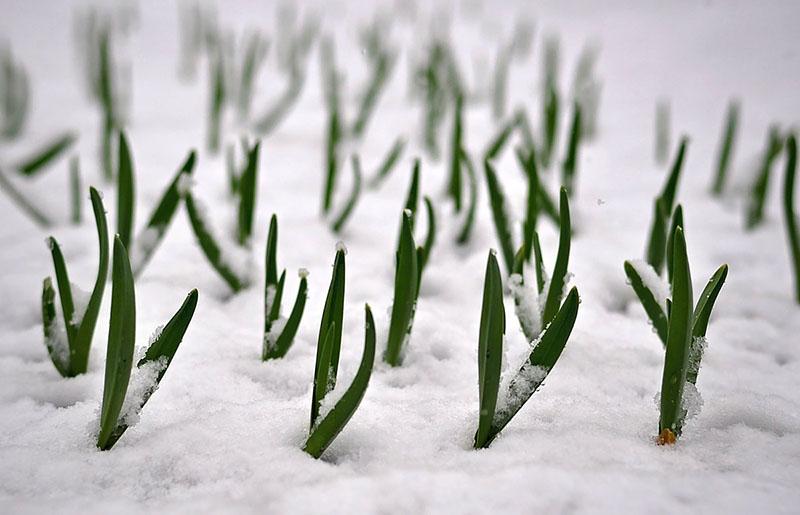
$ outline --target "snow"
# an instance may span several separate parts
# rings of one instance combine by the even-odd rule
[[[157,226],[146,228],[136,235],[132,247],[130,255],[131,266],[133,270],[137,270],[142,265],[142,261],[155,247],[158,243],[160,237],[164,230],[164,226]]]
[[[659,305],[666,311],[666,300],[671,297],[670,287],[666,280],[659,276],[649,263],[642,259],[629,260],[629,261],[642,280],[644,285],[652,292]]]
[[[53,368],[42,340],[41,280],[52,273],[52,260],[41,239],[51,233],[61,244],[73,281],[90,286],[97,272],[97,236],[88,201],[82,226],[69,225],[68,175],[63,161],[19,186],[60,224],[45,230],[35,227],[0,193],[0,298],[0,513],[166,513],[792,513],[800,503],[799,307],[793,303],[780,197],[783,158],[775,167],[765,225],[750,233],[743,232],[743,201],[735,186],[747,183],[746,157],[760,152],[769,123],[798,126],[800,72],[796,25],[800,8],[795,2],[583,2],[457,2],[453,21],[432,22],[430,11],[449,11],[420,1],[387,32],[402,54],[359,149],[363,163],[378,163],[400,133],[410,139],[400,163],[378,190],[365,190],[344,234],[335,236],[320,215],[326,116],[316,54],[309,57],[309,75],[295,109],[263,143],[251,257],[256,264],[252,285],[234,296],[204,259],[181,207],[154,260],[136,283],[137,334],[169,320],[192,287],[200,290],[197,310],[178,353],[139,420],[108,453],[95,449],[95,412],[101,403],[111,289],[105,291],[86,375],[64,380]],[[422,280],[411,342],[402,367],[388,367],[378,358],[361,406],[319,461],[300,450],[307,435],[316,344],[337,238],[349,248],[339,383],[346,388],[363,354],[365,302],[381,312],[392,300],[397,228],[418,143],[420,108],[407,100],[409,61],[432,23],[458,43],[463,75],[472,83],[487,77],[499,42],[508,40],[514,22],[529,15],[536,25],[531,57],[510,65],[508,107],[527,106],[533,128],[539,128],[539,71],[545,34],[559,33],[562,47],[561,90],[566,95],[580,50],[590,39],[602,46],[594,71],[602,85],[596,139],[581,148],[576,196],[570,200],[576,223],[569,268],[582,300],[572,337],[547,379],[487,450],[471,449],[478,414],[477,341],[487,249],[497,245],[478,154],[496,131],[486,100],[465,104],[465,142],[478,167],[478,201],[472,241],[460,247],[452,241],[460,226],[442,195],[448,164],[423,157],[420,187],[439,207],[437,243]],[[653,162],[653,116],[658,98],[670,99],[674,143],[683,131],[692,137],[677,198],[685,209],[687,244],[696,296],[720,263],[731,267],[708,328],[709,340],[697,386],[704,404],[673,447],[655,446],[659,412],[651,402],[661,383],[663,349],[625,278],[622,261],[643,256],[655,197],[667,172]],[[204,149],[207,96],[206,63],[201,61],[196,82],[178,81],[177,7],[173,3],[139,0],[141,19],[131,34],[130,124],[126,127],[136,163],[137,215],[149,213],[189,148],[198,148],[194,193],[208,203],[215,227],[224,228],[222,214],[230,212],[223,156],[210,156]],[[2,142],[0,163],[63,128],[76,129],[84,184],[104,191],[111,232],[116,221],[113,183],[103,181],[97,162],[98,112],[87,99],[71,39],[73,2],[9,2],[0,19],[0,32],[30,73],[32,117],[20,142]],[[284,359],[262,362],[264,247],[271,213],[279,217],[281,263],[310,270],[308,300],[295,343]],[[355,98],[369,69],[355,47],[356,26],[372,19],[377,3],[341,2],[297,6],[299,24],[306,9],[324,11],[321,30],[335,32],[338,63],[347,74],[341,98],[347,122],[356,110]],[[707,195],[727,102],[733,95],[743,100],[740,130],[728,195],[719,203]],[[222,27],[261,27],[274,36],[274,3],[217,2]],[[495,163],[513,212],[523,214],[527,187],[511,147]],[[254,90],[253,111],[259,114],[284,87],[271,50]],[[508,376],[530,347],[517,328],[511,297],[506,297]],[[543,217],[538,226],[547,268],[552,271],[559,238],[551,222]],[[556,191],[561,152],[553,170],[541,175],[550,192]],[[238,141],[240,127],[228,127],[226,141]],[[377,318],[376,331],[384,335],[389,321]]]
[[[168,362],[166,357],[162,357],[156,360],[149,361],[138,367],[134,366],[132,372],[127,391],[120,414],[120,421],[130,427],[136,425],[139,421],[139,416],[144,402],[154,393],[158,386],[157,382],[158,376],[167,366]]]
[[[538,335],[541,329],[541,317],[539,293],[536,289],[534,277],[528,277],[524,282],[522,275],[516,273],[509,276],[508,284],[510,292],[515,301],[515,314],[521,325],[526,328],[526,333],[532,335]],[[525,269],[522,273],[526,273]]]
[[[70,287],[72,295],[74,310],[70,323],[76,327],[80,325],[91,297],[91,293],[82,289],[74,283],[70,283]]]

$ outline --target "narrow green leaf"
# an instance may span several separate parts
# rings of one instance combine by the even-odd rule
[[[352,130],[353,136],[357,139],[363,135],[376,104],[379,96],[384,89],[393,70],[396,59],[396,53],[384,49],[374,61],[372,65],[372,73],[368,83],[361,96],[361,100],[359,106]]]
[[[237,238],[240,245],[245,246],[251,237],[255,212],[257,184],[257,177],[260,149],[260,141],[257,141],[248,152],[245,168],[239,180],[239,185],[238,192],[240,197],[238,209]]]
[[[507,88],[510,60],[511,62],[511,52],[509,47],[502,43],[498,48],[495,60],[492,95],[492,114],[495,121],[501,120],[505,114],[507,101]]]
[[[421,162],[419,158],[416,158],[413,165],[411,179],[404,208],[411,211],[411,227],[414,228],[416,219],[416,215],[419,202],[419,187]]]
[[[564,288],[566,284],[570,249],[571,243],[571,226],[569,204],[568,196],[565,188],[561,187],[560,210],[560,230],[558,251],[553,273],[551,276],[543,312],[542,327],[546,327],[556,315],[559,309],[563,295]]]
[[[361,192],[362,174],[360,160],[358,155],[354,154],[351,159],[351,166],[353,174],[353,183],[351,193],[341,211],[336,217],[331,227],[335,233],[340,233],[354,210],[359,198]]]
[[[36,175],[55,160],[62,154],[69,149],[77,138],[75,134],[71,132],[67,132],[58,136],[50,141],[27,157],[21,160],[15,167],[21,175],[30,177]]]
[[[689,362],[688,358],[692,341],[693,306],[691,278],[683,230],[678,226],[674,238],[674,267],[672,287],[672,305],[669,317],[669,325],[661,390],[659,430],[659,443],[669,443],[680,436],[685,412],[682,403],[683,394]]]
[[[685,230],[683,218],[683,211],[682,206],[678,203],[672,215],[671,225],[668,233],[669,235],[667,239],[665,248],[666,254],[666,265],[669,283],[671,284],[673,271],[672,268],[673,265],[674,241],[675,228],[680,227]]]
[[[759,172],[750,190],[746,215],[745,228],[749,230],[753,229],[762,223],[764,216],[764,211],[773,165],[781,150],[782,146],[782,137],[777,126],[771,126],[768,134],[767,145],[763,152]]]
[[[573,109],[573,116],[571,124],[566,157],[562,165],[562,183],[567,189],[568,194],[572,196],[574,192],[574,186],[577,169],[578,153],[582,128],[581,108],[579,103],[575,102]]]
[[[61,346],[66,342],[59,342],[60,337],[56,318],[55,293],[51,280],[48,276],[43,282],[42,297],[42,308],[43,328],[45,343],[50,358],[59,373],[63,377],[69,377],[70,375],[68,355],[64,357]]]
[[[686,150],[688,143],[688,137],[682,135],[677,154],[673,162],[672,168],[660,196],[664,201],[667,217],[671,216],[677,193],[677,189],[685,158]]]
[[[475,216],[477,205],[477,174],[471,159],[467,153],[461,150],[461,161],[464,165],[467,173],[470,195],[466,214],[456,240],[456,244],[463,245],[469,241],[474,223]]]
[[[795,135],[792,133],[788,136],[786,146],[787,152],[786,169],[783,186],[783,209],[786,226],[787,236],[793,266],[795,281],[795,300],[800,305],[800,230],[798,230],[798,215],[795,209],[794,195],[797,166],[797,145]]]
[[[533,238],[533,253],[537,286],[538,293],[541,295],[544,291],[546,279],[545,280],[545,275],[543,259],[543,255],[538,234],[534,229]]]
[[[625,273],[633,290],[634,290],[659,337],[663,345],[667,345],[668,319],[665,310],[665,306],[660,305],[655,294],[651,291],[635,266],[629,261],[624,261],[624,267]]]
[[[324,396],[317,393],[332,389],[335,384],[337,373],[343,323],[343,315],[345,284],[345,248],[339,247],[336,253],[331,280],[323,312],[318,338],[314,377],[314,393],[312,401],[310,426],[313,427],[318,417],[320,404]],[[328,355],[326,342],[330,334],[330,351]]]
[[[276,286],[278,281],[277,264],[277,245],[278,229],[277,218],[274,213],[271,217],[268,233],[265,257],[265,291],[270,286]]]
[[[306,76],[305,72],[298,66],[293,66],[290,74],[289,81],[285,90],[275,101],[257,120],[254,125],[254,130],[263,136],[270,134],[279,127],[286,118],[298,101],[304,85]]]
[[[118,235],[114,242],[111,310],[103,396],[97,445],[102,450],[108,450],[114,445],[113,434],[117,426],[130,378],[135,342],[135,298],[133,278],[125,248]]]
[[[280,316],[280,310],[281,308],[283,291],[285,284],[286,271],[283,269],[274,292],[274,297],[271,304],[269,313],[267,314],[267,318],[270,322],[270,327],[266,328],[267,332],[271,327],[271,323],[277,320]]]
[[[645,256],[646,261],[654,268],[659,275],[663,272],[667,241],[667,223],[670,216],[666,208],[665,201],[662,197],[656,197],[654,204],[654,213]]]
[[[98,272],[93,289],[76,333],[74,347],[75,353],[72,357],[71,369],[77,374],[86,372],[88,365],[88,359],[94,332],[107,280],[110,256],[108,231],[106,215],[101,196],[94,187],[90,187],[90,197],[97,230],[99,253]]]
[[[418,275],[417,296],[419,293],[419,285],[421,282],[422,273],[428,262],[429,257],[436,240],[436,224],[435,211],[431,199],[426,195],[423,199],[426,207],[427,219],[427,232],[423,246],[418,248]]]
[[[544,168],[548,168],[551,163],[556,145],[558,131],[559,111],[559,106],[560,102],[558,92],[554,82],[549,81],[546,87],[545,100],[543,107],[543,141],[538,155]]]
[[[212,266],[235,293],[246,287],[246,282],[244,278],[239,277],[236,271],[227,264],[223,257],[221,248],[214,238],[209,227],[206,226],[206,221],[195,203],[192,192],[184,192],[184,202],[194,234],[204,254]]]
[[[162,195],[156,207],[153,211],[143,231],[137,235],[135,242],[137,251],[133,260],[132,265],[135,279],[141,273],[159,245],[171,223],[181,199],[180,185],[182,180],[186,180],[184,174],[188,177],[192,175],[196,159],[196,152],[192,150]]]
[[[225,85],[223,54],[222,49],[217,49],[209,59],[209,78],[210,82],[209,89],[210,94],[209,99],[209,109],[207,133],[207,138],[206,142],[208,151],[212,154],[218,154],[220,147],[220,138],[222,118],[224,104],[228,95]]]
[[[329,115],[328,127],[326,141],[326,174],[325,179],[322,209],[323,214],[327,214],[330,210],[332,206],[333,195],[335,190],[338,172],[339,148],[341,136],[341,130],[338,109],[334,108]]]
[[[45,228],[53,225],[52,221],[38,207],[16,188],[12,182],[8,178],[0,167],[0,187],[8,196],[20,209],[24,213],[35,223],[39,226]]]
[[[493,220],[505,267],[509,273],[513,269],[514,249],[510,222],[507,217],[507,203],[505,197],[493,166],[487,159],[484,166]]]
[[[655,122],[655,160],[657,164],[665,164],[668,158],[670,143],[671,114],[670,105],[667,100],[663,99],[656,103]]]
[[[395,141],[378,168],[376,173],[369,183],[369,187],[375,189],[387,178],[394,169],[397,163],[402,155],[406,145],[406,139],[400,135]]]
[[[275,359],[280,358],[286,355],[292,344],[296,335],[304,310],[305,304],[307,297],[307,279],[305,273],[302,269],[299,276],[301,278],[296,299],[293,308],[287,321],[274,343],[269,342],[271,345],[266,345],[268,343],[265,338],[265,346],[262,356],[262,360]]]
[[[690,348],[688,369],[687,370],[687,383],[696,384],[697,377],[704,350],[704,346],[700,340],[704,339],[706,334],[707,328],[712,311],[717,298],[726,279],[728,271],[728,265],[722,265],[710,279],[700,296],[694,310],[694,320],[692,328],[692,344]]]
[[[328,414],[322,419],[312,431],[304,446],[303,450],[315,458],[319,458],[344,427],[358,408],[367,388],[374,364],[376,343],[374,322],[369,305],[365,305],[365,346],[360,365],[351,384]]]
[[[393,300],[387,346],[384,356],[384,361],[393,367],[402,364],[405,342],[410,337],[417,296],[417,289],[419,277],[418,273],[417,250],[414,242],[410,209],[406,209],[403,213],[400,239],[397,253]]]
[[[526,157],[524,148],[518,147],[515,150],[516,156],[526,173],[528,185],[525,219],[523,221],[523,255],[524,261],[529,261],[532,255],[533,245],[533,235],[536,230],[539,209],[538,200],[539,191],[540,187],[539,182],[538,169],[536,162],[535,153],[531,150]]]
[[[449,175],[447,187],[447,193],[454,203],[455,212],[460,212],[462,205],[461,159],[463,148],[462,138],[463,130],[462,120],[463,102],[462,97],[456,97],[453,112],[453,123],[451,139],[449,170]]]
[[[568,294],[565,301],[552,321],[533,348],[528,359],[509,383],[505,406],[502,406],[493,419],[489,435],[484,446],[489,445],[542,384],[560,357],[570,336],[576,320],[580,301],[577,289],[573,287]]]
[[[134,217],[135,201],[134,170],[130,151],[126,135],[122,130],[119,134],[118,145],[117,195],[117,233],[126,249],[131,247],[131,241]]]
[[[505,315],[503,301],[502,281],[496,257],[494,252],[490,250],[485,275],[478,344],[479,386],[479,414],[478,427],[474,440],[474,448],[485,448],[490,442],[492,421],[494,419],[500,381],[503,355],[503,340],[505,332]]]
[[[732,100],[728,106],[723,133],[718,152],[716,164],[716,170],[711,191],[713,195],[719,197],[724,192],[728,170],[730,166],[731,159],[738,129],[738,124],[740,108],[738,100]]]
[[[484,160],[493,160],[501,153],[508,141],[513,131],[518,126],[518,121],[516,117],[512,117],[503,125],[500,128],[490,142],[484,153]]]

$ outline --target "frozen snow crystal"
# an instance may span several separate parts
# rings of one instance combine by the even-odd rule
[[[641,278],[644,284],[653,294],[659,305],[663,307],[666,306],[666,301],[670,296],[670,290],[669,286],[655,271],[645,260],[632,260],[630,263]]]
[[[134,368],[120,414],[120,422],[130,427],[136,424],[139,419],[139,414],[144,404],[147,400],[157,388],[157,382],[159,374],[166,369],[168,363],[166,356],[159,359],[147,362],[140,366]]]
[[[541,322],[540,317],[538,293],[532,288],[525,285],[523,278],[520,274],[512,274],[509,278],[509,289],[515,301],[515,312],[521,324],[525,329],[526,334],[534,335],[539,333]]]
[[[682,400],[683,407],[686,412],[685,420],[691,419],[697,416],[700,412],[703,405],[703,400],[696,386],[697,385],[687,382],[684,385]]]
[[[90,292],[83,290],[74,283],[70,283],[73,300],[74,309],[72,318],[69,323],[74,326],[79,326],[85,313],[87,307],[91,296]]]

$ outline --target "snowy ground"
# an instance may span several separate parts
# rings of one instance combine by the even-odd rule
[[[43,344],[39,302],[42,277],[53,274],[45,236],[0,196],[0,432],[0,512],[198,512],[421,513],[641,512],[796,512],[800,497],[800,406],[796,394],[800,372],[800,308],[792,302],[789,262],[774,179],[767,224],[752,234],[743,232],[743,210],[735,188],[749,183],[749,163],[762,147],[768,123],[797,124],[800,111],[800,60],[797,29],[800,9],[795,2],[515,2],[494,13],[493,2],[463,2],[451,31],[471,81],[476,79],[470,59],[491,63],[500,35],[507,35],[517,14],[531,17],[537,25],[532,59],[511,68],[511,104],[523,103],[537,116],[542,34],[557,32],[563,44],[562,89],[568,87],[579,50],[590,39],[603,46],[597,73],[603,82],[599,138],[583,150],[574,209],[577,228],[570,267],[582,298],[577,324],[564,354],[547,381],[488,451],[470,449],[477,421],[477,335],[486,250],[496,245],[485,192],[481,192],[476,232],[469,248],[454,246],[455,223],[441,194],[445,164],[423,162],[423,191],[437,199],[441,230],[424,281],[406,364],[392,371],[379,361],[360,409],[320,461],[299,450],[307,430],[316,337],[337,239],[319,219],[324,119],[316,50],[300,105],[262,147],[255,261],[261,263],[269,215],[274,211],[280,219],[279,266],[288,268],[287,288],[294,295],[298,267],[310,269],[310,298],[295,346],[283,361],[260,362],[262,275],[251,288],[233,297],[199,252],[182,210],[137,286],[138,338],[143,345],[151,331],[170,317],[191,287],[201,291],[198,309],[176,359],[136,425],[111,452],[97,452],[94,443],[102,386],[110,291],[106,291],[87,375],[63,380],[49,361]],[[696,293],[719,264],[729,262],[731,270],[709,330],[709,346],[698,383],[705,405],[672,449],[654,445],[663,352],[624,279],[622,260],[641,257],[655,196],[665,172],[653,164],[653,114],[657,98],[672,100],[673,143],[685,132],[691,141],[679,198],[685,208],[689,251]],[[154,0],[141,3],[141,24],[131,37],[133,108],[129,133],[137,172],[139,225],[190,146],[203,146],[207,80],[188,85],[177,81],[177,8]],[[59,128],[80,130],[79,150],[88,180],[105,192],[113,228],[113,187],[101,180],[95,162],[99,120],[75,69],[70,13],[77,3],[2,0],[0,32],[32,74],[34,114],[23,142],[0,150],[0,162],[7,162]],[[386,335],[393,280],[393,247],[410,168],[410,152],[383,188],[364,196],[342,238],[349,248],[341,377],[351,378],[363,350],[363,303],[373,306],[380,337]],[[418,23],[397,22],[393,37],[404,48],[400,63],[359,150],[370,173],[400,130],[416,138],[421,111],[407,103],[407,56],[426,26],[422,9]],[[734,94],[742,99],[743,113],[731,195],[722,203],[706,194],[726,102]],[[347,95],[352,100],[365,73],[351,30],[369,16],[357,3],[324,2],[324,27],[337,31],[339,62],[347,70]],[[65,251],[74,282],[88,289],[96,269],[96,232],[89,221],[77,229],[64,223],[52,230]],[[67,164],[63,161],[43,177],[22,186],[57,218],[67,220]],[[238,27],[255,24],[271,33],[275,5],[221,1],[223,23]],[[197,193],[224,213],[224,163],[200,151]],[[495,130],[486,103],[468,111],[467,141],[473,153],[481,150]],[[497,165],[519,214],[525,189],[510,152]],[[272,62],[260,81],[254,104],[258,112],[280,89]],[[545,220],[542,241],[549,264],[554,259],[557,234]],[[510,348],[524,345],[508,302]],[[349,191],[347,172],[339,192]]]

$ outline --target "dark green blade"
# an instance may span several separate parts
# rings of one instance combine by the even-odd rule
[[[262,357],[263,360],[280,358],[286,355],[292,344],[296,335],[303,314],[307,296],[307,280],[305,275],[301,275],[301,278],[295,302],[289,317],[282,331],[273,344],[269,347],[265,347]]]
[[[573,196],[575,187],[574,185],[577,168],[578,154],[581,132],[581,111],[579,103],[575,101],[573,109],[573,117],[572,119],[566,157],[562,165],[562,183],[566,188],[569,195]]]
[[[73,322],[75,308],[72,295],[71,285],[65,261],[63,255],[57,242],[54,238],[50,237],[47,242],[51,252],[62,310],[67,338],[69,343],[70,351],[70,363],[75,353],[75,342],[76,328]]]
[[[426,207],[427,221],[427,232],[423,246],[418,247],[418,275],[417,296],[419,293],[419,286],[421,282],[422,273],[428,262],[429,257],[436,240],[436,222],[435,211],[431,199],[427,195],[422,198]]]
[[[665,258],[667,239],[667,224],[670,215],[667,210],[665,200],[661,197],[655,198],[653,220],[651,227],[645,257],[646,261],[654,268],[659,275],[663,272]]]
[[[659,429],[659,438],[661,442],[674,441],[681,433],[685,412],[682,402],[683,393],[686,380],[690,348],[692,341],[693,306],[691,278],[683,230],[678,227],[675,234],[674,257],[674,267],[672,289],[672,300],[669,318],[669,325],[661,390]]]
[[[338,110],[334,107],[329,116],[326,144],[326,172],[323,190],[323,194],[322,213],[327,215],[332,207],[333,195],[335,190],[337,177],[338,173],[339,149],[341,137],[341,128]]]
[[[247,154],[246,166],[239,180],[239,184],[238,193],[240,197],[238,212],[238,229],[237,236],[239,244],[243,246],[247,244],[252,234],[253,223],[254,219],[256,201],[257,179],[257,175],[259,160],[260,143],[258,140]]]
[[[571,243],[571,223],[568,196],[566,190],[562,187],[561,191],[560,206],[560,227],[559,244],[556,261],[547,294],[543,312],[542,327],[546,327],[555,316],[558,311],[560,306],[566,281]]]
[[[383,358],[385,362],[392,366],[398,366],[402,363],[403,347],[412,327],[417,295],[418,272],[417,251],[411,226],[411,213],[407,208],[403,213],[400,240],[397,252],[397,266],[395,276],[392,310],[386,350]]]
[[[278,277],[277,268],[277,248],[278,226],[277,218],[274,213],[271,217],[268,233],[265,256],[265,295],[266,293],[266,287],[273,286],[277,286]]]
[[[325,391],[328,385],[335,385],[341,341],[345,286],[345,250],[341,247],[336,253],[331,280],[323,312],[318,338],[314,377],[314,393],[312,401],[310,426],[314,427],[319,411],[319,404],[322,400],[317,391]],[[331,332],[331,351],[326,357],[326,341]]]
[[[676,227],[680,227],[685,231],[682,206],[678,204],[673,213],[671,223],[665,248],[666,254],[665,256],[666,260],[667,275],[670,285],[672,281],[672,264],[674,252],[674,235]]]
[[[489,195],[491,211],[504,264],[508,273],[513,269],[514,251],[514,247],[511,230],[510,223],[506,216],[507,210],[507,202],[494,168],[488,160],[484,162],[485,173]]]
[[[80,171],[79,159],[77,155],[71,158],[69,163],[70,183],[70,200],[71,214],[70,219],[73,224],[78,225],[82,223],[82,205],[83,199],[80,192],[83,190]]]
[[[357,155],[353,154],[351,161],[353,177],[353,183],[351,192],[343,208],[332,224],[332,228],[335,233],[339,233],[343,228],[352,214],[358,201],[361,192],[362,174],[360,160]]]
[[[113,437],[127,390],[131,372],[135,338],[135,298],[133,278],[126,250],[119,236],[115,236],[114,244],[112,281],[112,298],[103,397],[97,446],[102,450],[109,450],[116,441]]]
[[[184,193],[184,202],[194,234],[204,254],[212,266],[235,293],[246,287],[245,281],[223,260],[222,252],[206,224],[206,222],[198,210],[193,196],[191,192]]]
[[[416,217],[419,201],[419,187],[421,162],[419,158],[416,158],[413,165],[411,179],[404,208],[411,211],[411,225],[412,231],[415,226]]]
[[[682,136],[680,141],[679,148],[669,175],[662,191],[660,197],[664,199],[665,209],[670,217],[677,193],[677,189],[685,158],[686,151],[688,144],[688,137]]]
[[[512,117],[502,126],[490,142],[484,154],[484,161],[495,159],[502,151],[505,147],[513,131],[518,125],[517,117]]]
[[[721,196],[724,191],[726,182],[727,174],[730,164],[737,133],[740,107],[738,100],[732,100],[728,106],[723,134],[718,153],[716,165],[716,170],[711,191],[713,196]]]
[[[501,375],[503,348],[503,339],[505,332],[505,315],[503,301],[502,281],[498,264],[494,251],[490,251],[488,257],[484,283],[478,346],[479,384],[479,412],[478,427],[474,440],[474,449],[488,447],[491,437],[491,428],[495,412]]]
[[[270,328],[272,322],[276,321],[280,316],[280,311],[284,286],[285,285],[286,271],[283,270],[276,287],[273,301],[270,307],[270,311],[268,314],[268,319],[270,322]]]
[[[539,239],[538,232],[534,231],[533,238],[533,253],[537,286],[537,290],[540,295],[544,292],[545,284],[546,283],[545,276],[543,257]]]
[[[125,132],[120,132],[118,142],[117,198],[117,233],[126,249],[131,247],[131,240],[133,225],[135,204],[134,173],[130,150]]]
[[[13,183],[9,180],[0,166],[0,188],[30,219],[40,227],[49,227],[53,225],[52,221],[25,195],[15,187]]]
[[[94,332],[107,280],[110,256],[108,231],[106,215],[101,196],[95,188],[90,187],[90,197],[97,230],[99,253],[98,272],[92,292],[76,334],[75,341],[75,346],[76,351],[72,361],[73,370],[77,373],[84,373],[88,366],[88,358]]]
[[[764,216],[764,210],[772,172],[772,167],[782,148],[782,137],[777,126],[771,126],[768,133],[767,143],[762,155],[760,169],[755,181],[752,186],[749,196],[746,215],[745,228],[750,230],[756,227],[762,223]]]
[[[525,363],[510,382],[508,387],[507,404],[495,416],[486,445],[488,446],[543,383],[545,379],[559,359],[570,336],[576,320],[580,301],[577,289],[573,287],[568,294],[564,303],[551,323],[544,332]]]
[[[181,195],[179,189],[180,182],[184,174],[192,175],[196,159],[196,153],[193,149],[189,154],[169,185],[162,195],[160,200],[148,220],[145,230],[154,231],[156,236],[155,240],[146,244],[142,244],[142,234],[140,233],[136,240],[137,248],[137,258],[133,264],[134,278],[139,275],[152,256],[170,225],[177,210]]]
[[[55,302],[55,291],[53,288],[51,279],[48,277],[43,281],[42,298],[42,313],[44,337],[47,350],[50,358],[59,373],[63,377],[69,377],[70,373],[69,368],[69,360],[68,355],[63,357],[62,349],[57,348],[55,341],[59,337],[58,333],[57,316]]]
[[[372,371],[375,357],[375,333],[374,322],[370,308],[366,304],[365,309],[365,346],[360,365],[351,384],[333,408],[314,428],[304,446],[303,450],[315,458],[319,458],[352,417],[362,400],[368,385]]]
[[[30,177],[35,175],[55,160],[71,146],[77,138],[76,133],[68,132],[58,136],[34,152],[29,156],[23,159],[15,167],[21,175]]]
[[[713,307],[727,276],[728,270],[728,265],[722,265],[711,278],[701,294],[694,311],[694,320],[692,330],[692,343],[689,354],[689,361],[686,380],[692,384],[696,384],[697,377],[704,352],[704,346],[702,341],[705,337],[710,317]]]
[[[397,163],[402,155],[406,145],[406,139],[400,135],[395,141],[382,162],[373,178],[369,181],[369,187],[374,189],[378,187],[390,174],[394,169]]]
[[[454,203],[455,212],[460,212],[462,204],[461,156],[463,147],[462,140],[463,129],[462,122],[462,110],[463,102],[461,97],[456,97],[455,100],[453,114],[453,130],[451,138],[451,146],[449,168],[449,175],[447,187],[447,193]]]
[[[469,203],[462,227],[457,236],[456,243],[460,245],[464,245],[469,241],[474,223],[475,216],[477,205],[477,174],[471,159],[467,153],[461,150],[461,161],[464,165],[467,173],[470,194],[469,199]]]
[[[641,276],[631,262],[625,260],[624,265],[624,270],[632,288],[636,294],[663,345],[667,344],[668,321],[665,308],[660,305],[654,293],[649,289]]]
[[[786,170],[784,178],[783,191],[783,211],[786,224],[787,236],[792,260],[795,279],[795,300],[800,305],[800,230],[798,230],[798,215],[795,209],[794,195],[796,171],[797,167],[797,146],[795,134],[791,133],[787,139],[786,146],[787,151]]]

